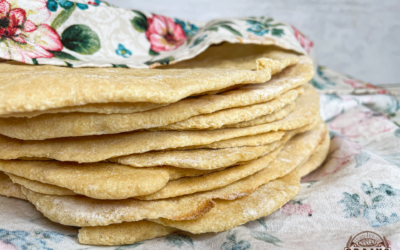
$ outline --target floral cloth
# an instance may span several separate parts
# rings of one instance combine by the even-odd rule
[[[317,66],[315,78],[310,82],[321,92],[321,115],[330,128],[331,144],[329,155],[322,167],[302,179],[302,188],[298,196],[271,215],[218,234],[193,235],[186,233],[176,233],[165,237],[125,246],[111,247],[106,249],[210,249],[233,250],[262,249],[344,249],[350,237],[364,231],[372,231],[386,237],[388,243],[392,250],[400,250],[400,130],[398,126],[399,98],[386,90],[338,73],[322,66]],[[87,66],[152,67],[194,57],[211,44],[223,41],[242,43],[272,44],[315,56],[312,42],[294,27],[264,17],[214,20],[206,24],[190,22],[157,15],[115,8],[99,1],[33,0],[0,0],[0,58],[17,60],[28,63],[64,65],[74,67]],[[0,250],[27,249],[104,249],[104,247],[78,245],[77,228],[59,225],[45,218],[28,202],[11,198],[0,197]]]
[[[237,19],[230,18],[214,20],[207,23],[193,22],[139,11],[116,8],[98,0],[94,1],[77,0],[73,1],[63,0],[0,0],[0,58],[15,60],[32,64],[49,64],[73,67],[95,66],[147,68],[176,62],[194,57],[211,45],[223,42],[242,43],[272,44],[301,53],[306,53],[307,47],[303,48],[304,42],[303,36],[292,26],[277,22],[271,18],[257,18],[253,17]]]

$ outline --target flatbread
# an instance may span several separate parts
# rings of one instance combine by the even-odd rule
[[[161,108],[132,114],[106,114],[74,113],[46,114],[30,118],[0,118],[0,133],[9,137],[27,140],[40,140],[52,138],[93,135],[110,134],[160,127],[185,120],[195,116],[212,113],[216,111],[262,103],[266,102],[278,97],[284,93],[305,83],[311,79],[313,75],[313,68],[311,59],[302,55],[299,63],[287,69],[269,82],[261,84],[255,84],[219,94],[211,95],[204,95],[193,98],[188,98]],[[230,120],[232,123],[235,119]]]
[[[80,164],[68,162],[46,161],[0,161],[0,170],[10,174],[25,178],[25,180],[15,180],[16,182],[37,192],[49,194],[55,194],[63,191],[60,189],[52,191],[56,193],[45,192],[51,187],[39,184],[48,184],[68,189],[76,193],[97,199],[121,199],[153,193],[165,186],[167,182],[184,177],[189,177],[200,176],[218,171],[216,170],[202,170],[177,168],[166,166],[151,168],[135,168],[113,163],[98,163]],[[33,183],[27,184],[31,181],[41,182],[39,183]]]
[[[197,232],[220,231],[226,230],[247,222],[272,213],[296,195],[299,190],[299,177],[293,173],[280,179],[272,181],[261,187],[252,194],[247,197],[231,202],[216,201],[217,205],[212,211],[199,219],[191,221],[185,221],[173,222],[162,220],[164,223],[177,224],[181,227],[188,228]],[[119,245],[132,244],[141,241],[165,236],[172,233],[180,230],[180,229],[159,224],[150,221],[142,220],[144,221],[128,222],[105,226],[87,227],[83,227],[79,230],[78,239],[80,244],[97,245]],[[250,214],[249,210],[253,211],[254,207],[257,210]],[[160,223],[161,219],[156,222]],[[261,206],[265,204],[265,208]],[[217,220],[213,221],[214,217]],[[223,219],[219,218],[221,215]]]
[[[150,167],[166,165],[181,168],[186,168],[204,170],[219,169],[239,164],[242,162],[254,160],[274,150],[281,145],[280,140],[267,145],[255,147],[249,147],[231,148],[215,150],[211,149],[179,150],[149,152],[140,154],[135,154],[122,157],[108,159],[109,161],[134,167]]]
[[[67,162],[47,161],[0,161],[0,170],[9,173],[32,180],[61,187],[67,188],[77,193],[90,197],[98,199],[123,199],[136,196],[153,193],[165,186],[169,179],[169,171],[161,168],[134,168],[122,165],[111,163],[100,163],[80,164]]]
[[[190,146],[178,148],[179,149],[220,149],[240,147],[249,147],[262,146],[267,145],[280,140],[286,133],[283,131],[277,131],[275,132],[270,132],[253,135],[234,138],[226,140],[219,141],[204,145],[196,146]]]
[[[110,246],[115,245],[115,246],[120,245],[132,244],[136,242],[143,241],[148,239],[152,239],[165,236],[179,230],[175,228],[167,227],[150,221],[142,220],[143,221],[131,222],[124,222],[119,224],[115,224],[106,226],[88,227],[84,227],[79,230],[78,239],[80,244],[95,245],[106,245]]]
[[[282,95],[268,102],[243,107],[226,109],[207,114],[194,116],[180,122],[161,127],[155,128],[152,130],[188,130],[213,129],[217,129],[227,125],[235,124],[252,120],[268,114],[271,114],[280,110],[287,105],[294,103],[295,99],[303,92],[303,88],[299,87],[282,94]]]
[[[38,116],[43,114],[64,113],[80,112],[85,113],[100,113],[104,114],[125,113],[133,113],[146,111],[169,105],[170,104],[145,103],[101,103],[89,104],[78,106],[67,107],[51,109],[40,111],[24,112],[20,112],[3,115],[0,116],[5,118],[10,117],[29,117],[27,118]]]
[[[40,141],[23,141],[2,136],[0,136],[0,148],[2,153],[0,158],[5,159],[17,159],[23,157],[43,157],[63,161],[86,162],[98,162],[111,158],[125,155],[183,147],[205,145],[220,141],[241,137],[262,134],[280,130],[285,131],[300,128],[314,122],[319,116],[319,97],[317,92],[309,85],[305,85],[305,93],[296,100],[296,109],[283,119],[270,123],[256,126],[243,128],[232,128],[204,131],[144,131],[121,134],[71,138],[55,139]]]
[[[271,214],[297,195],[300,190],[300,179],[296,169],[293,172],[279,179],[269,182],[255,190],[253,193],[243,198],[231,201],[215,200],[216,206],[209,212],[197,219],[184,221],[175,221],[164,219],[150,220],[152,221],[167,226],[176,228],[196,234],[210,232],[219,232],[227,230],[245,223]]]
[[[54,185],[44,183],[28,179],[8,173],[6,173],[12,180],[13,182],[25,187],[33,191],[44,194],[53,195],[80,195],[72,191],[72,190]],[[199,176],[204,175],[209,173],[223,170],[225,168],[214,170],[209,170],[205,171],[201,170],[185,169],[174,168],[174,167],[163,166],[162,169],[168,171],[169,175],[169,180],[174,180],[182,177],[195,176]]]
[[[12,175],[13,174],[6,173],[10,176],[14,183],[17,183],[29,189],[38,193],[44,194],[55,195],[78,195],[78,194],[68,189],[35,181]],[[224,173],[229,173],[229,171],[223,172],[203,178],[191,178],[192,182],[185,187],[185,185],[176,185],[176,182],[174,185],[181,188],[181,193],[183,188],[187,190],[183,192],[197,192],[196,188],[200,188],[204,187],[209,188],[216,184],[209,182],[213,179],[216,179],[216,176],[220,176]],[[171,167],[163,167],[161,168],[169,170],[170,180],[179,178],[183,176],[200,176],[211,171],[200,171],[189,169],[182,169]],[[288,131],[285,135],[280,142],[272,143],[278,145],[285,144],[289,140],[295,135],[302,132],[306,131],[308,130],[302,129],[292,131]],[[231,178],[238,174],[244,174],[232,169],[230,170],[234,175],[231,174]],[[316,126],[314,129],[316,131],[321,131],[327,129]],[[302,153],[307,154],[310,150],[307,151],[303,149],[308,147],[303,147]],[[242,164],[248,164],[252,162],[250,161],[248,162],[242,162]],[[224,176],[226,183],[227,179],[225,178],[229,176]],[[277,171],[280,167],[276,167]],[[204,180],[210,183],[203,182]],[[315,138],[313,142],[317,141]],[[169,189],[171,192],[171,185]],[[293,159],[291,162],[295,162]],[[164,189],[164,195],[166,193]],[[134,198],[140,198],[139,196]],[[274,162],[276,165],[276,160]]]
[[[132,197],[144,199],[148,197],[138,197],[156,192],[166,185],[166,192],[176,189],[175,196],[169,196],[164,198],[179,196],[179,193],[187,194],[215,189],[228,185],[240,179],[242,179],[266,167],[276,156],[281,149],[278,149],[259,159],[243,165],[229,168],[224,170],[194,177],[181,178],[179,184],[172,180],[170,185],[167,185],[169,178],[169,172],[162,167],[150,168],[132,168],[117,164],[96,163],[86,164],[80,164],[60,163],[51,161],[47,162],[12,161],[4,162],[0,162],[0,169],[5,172],[17,175],[29,180],[19,184],[28,188],[25,184],[31,180],[66,188],[76,193],[97,199],[124,199]],[[174,168],[178,171],[191,172],[208,172],[204,171],[185,169],[178,169]],[[45,189],[38,190],[38,185],[35,190],[46,194],[54,194],[47,192],[49,186]],[[52,190],[56,192],[61,190]]]
[[[154,200],[163,199],[180,196],[212,190],[223,187],[253,174],[265,168],[273,161],[280,151],[281,147],[268,154],[246,164],[229,168],[225,170],[197,177],[182,178],[177,180],[171,181],[165,185],[165,187],[154,193],[149,195],[135,197],[136,199],[147,200]]]
[[[79,230],[78,239],[81,244],[100,245],[115,245],[134,244],[132,243],[164,236],[180,230],[176,228],[163,226],[149,221],[143,220],[145,221],[129,222],[104,226],[88,227],[84,227]],[[272,163],[264,169],[253,175],[239,182],[247,181],[253,185],[262,185],[276,179],[286,175],[292,171],[309,157],[312,152],[312,147],[307,147],[302,150],[293,150],[286,146],[279,154]],[[300,135],[298,136],[304,139],[304,135]],[[288,144],[294,143],[294,141],[290,141]],[[217,200],[217,208],[219,203]]]
[[[168,182],[163,188],[156,192],[148,195],[135,197],[137,199],[148,200],[152,200],[169,198],[215,189],[226,185],[255,173],[267,167],[280,151],[280,148],[265,156],[247,163],[243,165],[235,167],[222,171],[198,177],[184,178]],[[292,151],[303,151],[302,153],[308,156],[303,160],[305,161],[311,154],[322,142],[325,138],[326,128],[324,123],[320,123],[316,128],[293,138],[288,144],[285,148],[288,148]],[[283,143],[292,138],[296,133],[288,133],[287,137],[284,139]],[[291,156],[291,161],[296,161]]]
[[[68,189],[53,185],[43,183],[38,181],[34,181],[8,173],[6,173],[14,184],[17,184],[36,192],[44,194],[53,195],[80,195]]]
[[[264,52],[250,58],[244,58],[242,63],[233,63],[231,68],[218,67],[222,58],[216,58],[215,64],[207,68],[179,69],[162,70],[158,69],[89,68],[74,68],[51,66],[36,66],[18,65],[6,62],[0,63],[0,72],[3,80],[0,84],[1,91],[0,96],[0,115],[13,113],[36,111],[95,103],[126,102],[134,103],[139,102],[164,103],[172,103],[191,95],[225,88],[239,84],[247,84],[262,83],[268,81],[272,75],[279,72],[286,67],[298,63],[298,56],[290,52],[274,51],[264,46]],[[231,50],[230,56],[235,55]],[[251,68],[245,68],[252,64]]]
[[[22,199],[27,200],[26,196],[22,193],[21,188],[22,187],[17,184],[14,184],[8,176],[4,173],[0,171],[0,195],[8,197],[12,197]]]
[[[327,130],[326,136],[323,143],[316,149],[307,161],[303,165],[299,166],[298,173],[299,171],[299,176],[301,177],[305,176],[313,171],[319,167],[325,160],[329,152],[330,144],[330,140],[329,131]]]
[[[252,120],[242,122],[234,124],[226,125],[222,126],[222,128],[237,128],[250,127],[268,123],[275,121],[280,120],[284,118],[291,112],[295,109],[295,104],[294,102],[292,103],[287,105],[281,109],[275,112],[268,115],[261,116]]]
[[[248,195],[262,185],[289,172],[310,155],[314,149],[311,144],[318,144],[318,132],[321,136],[321,131],[315,130],[300,135],[287,143],[281,152],[285,152],[282,157],[278,156],[279,161],[274,161],[268,166],[255,174],[240,180],[222,188],[206,192],[193,194],[180,197],[154,201],[140,201],[132,199],[108,201],[104,200],[97,200],[85,197],[77,196],[56,196],[44,195],[30,191],[22,187],[23,191],[40,212],[50,219],[61,224],[77,226],[95,226],[106,225],[124,222],[137,221],[145,219],[164,218],[175,220],[188,220],[200,217],[212,209],[215,203],[214,199],[224,199],[233,200]],[[293,150],[293,148],[301,148],[300,150]],[[294,161],[287,161],[288,157]]]

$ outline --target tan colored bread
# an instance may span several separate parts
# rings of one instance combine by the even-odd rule
[[[209,114],[198,115],[182,121],[165,126],[152,129],[153,130],[188,130],[217,129],[227,125],[235,124],[256,119],[256,118],[277,112],[287,105],[292,104],[298,96],[299,94],[303,92],[303,88],[299,87],[295,89],[290,90],[278,97],[268,102],[235,108],[231,108],[217,111]]]
[[[149,152],[140,154],[136,154],[115,158],[109,159],[110,161],[125,165],[128,165],[134,167],[151,167],[165,165],[181,168],[186,168],[204,170],[218,169],[240,164],[243,162],[254,160],[274,150],[281,145],[281,141],[277,141],[264,146],[251,147],[230,148],[213,150],[213,149],[176,150]]]
[[[15,182],[40,193],[51,194],[56,194],[56,192],[66,192],[66,190],[59,189],[50,191],[46,191],[51,187],[42,184],[48,184],[71,190],[75,193],[98,199],[123,199],[153,193],[165,186],[168,181],[185,177],[201,176],[217,171],[215,170],[202,170],[175,168],[166,166],[151,168],[135,168],[118,164],[110,163],[100,163],[80,164],[68,162],[44,161],[0,161],[0,170],[18,177],[26,178],[23,180],[14,178]],[[30,181],[35,181],[40,183],[30,183]]]
[[[11,180],[14,184],[17,184],[36,192],[44,194],[55,195],[80,195],[68,189],[53,185],[43,183],[38,181],[34,181],[8,173],[6,173]]]
[[[329,131],[327,130],[326,136],[323,143],[316,149],[307,161],[303,165],[299,166],[298,173],[299,171],[299,176],[301,177],[305,176],[313,171],[319,167],[325,160],[329,152],[330,144],[330,140]]]
[[[23,194],[21,190],[21,186],[17,184],[14,184],[8,176],[4,173],[0,171],[0,195],[8,197],[12,197],[22,199],[27,200],[26,196]]]
[[[296,105],[294,101],[293,103],[287,105],[281,109],[273,113],[267,115],[261,116],[252,120],[242,122],[234,124],[227,125],[222,127],[223,128],[238,128],[255,126],[268,123],[275,121],[280,120],[284,118],[291,112],[295,109]]]
[[[0,115],[22,112],[27,112],[97,103],[131,102],[172,103],[191,95],[217,90],[240,84],[247,84],[262,83],[268,81],[272,75],[289,66],[298,62],[298,57],[292,53],[279,50],[273,51],[265,45],[260,53],[240,57],[229,48],[225,49],[221,45],[219,58],[211,59],[214,63],[205,68],[194,65],[193,69],[181,69],[159,70],[108,68],[73,68],[50,66],[34,66],[20,65],[8,62],[0,63],[0,72],[2,79],[0,86],[3,90],[0,95]],[[225,59],[231,59],[236,57],[236,61],[232,60],[229,67],[223,66]],[[31,88],[34,84],[35,88]]]
[[[99,113],[103,114],[126,113],[133,113],[146,111],[169,105],[169,104],[146,103],[143,102],[139,103],[101,103],[89,104],[78,106],[67,107],[57,108],[40,111],[24,112],[20,112],[2,115],[0,117],[6,118],[11,117],[27,117],[29,118],[38,116],[43,114],[66,113],[78,112],[85,113]]]
[[[79,230],[78,239],[81,244],[100,245],[115,245],[132,244],[136,242],[154,238],[161,237],[182,229],[195,233],[218,232],[226,230],[247,222],[270,214],[282,206],[299,192],[300,188],[298,176],[295,169],[292,173],[284,177],[267,183],[248,196],[234,201],[216,201],[216,207],[208,213],[196,220],[178,221],[171,221],[163,219],[155,220],[158,223],[169,224],[179,227],[177,228],[161,225],[157,226],[152,222],[144,220],[144,221],[129,222],[105,226],[88,227],[84,227]]]
[[[96,162],[105,160],[114,157],[138,153],[183,147],[205,145],[220,141],[241,137],[267,133],[280,130],[285,131],[300,128],[314,122],[319,116],[319,97],[316,91],[309,85],[305,85],[305,93],[296,100],[296,109],[287,116],[281,120],[266,124],[244,128],[230,128],[206,131],[145,131],[122,134],[71,138],[56,139],[40,141],[23,141],[0,136],[0,148],[2,152],[0,158],[7,159],[17,159],[21,157],[44,157],[64,161],[89,162]]]
[[[30,118],[0,118],[0,133],[9,137],[27,140],[40,140],[52,138],[91,135],[111,134],[159,127],[185,120],[191,117],[206,114],[212,113],[219,110],[231,108],[240,107],[266,102],[278,97],[284,93],[305,83],[312,78],[313,72],[312,61],[307,57],[302,56],[299,63],[289,68],[267,83],[259,84],[255,84],[219,94],[211,95],[204,95],[192,98],[185,99],[167,106],[152,110],[130,114],[104,114],[74,113],[46,114]]]
[[[78,239],[80,244],[95,245],[116,245],[114,246],[121,245],[132,244],[136,242],[152,239],[165,236],[179,230],[174,228],[164,226],[150,221],[142,220],[143,221],[129,222],[125,222],[118,224],[114,224],[106,226],[84,227],[79,230]]]
[[[216,203],[216,207],[198,219],[182,221],[174,221],[166,219],[153,219],[152,221],[166,226],[175,228],[196,234],[210,232],[219,232],[227,230],[245,223],[268,215],[275,211],[297,195],[300,190],[300,179],[296,169],[292,173],[281,178],[270,182],[258,188],[251,194],[243,198],[231,201],[217,200]]]

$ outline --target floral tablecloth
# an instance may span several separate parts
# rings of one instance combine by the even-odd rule
[[[302,179],[302,189],[297,197],[269,216],[243,225],[226,232],[197,235],[177,233],[161,238],[119,247],[101,247],[80,245],[77,241],[78,228],[59,225],[46,219],[28,202],[11,198],[0,197],[0,250],[27,249],[119,249],[210,249],[233,250],[259,249],[344,249],[351,241],[353,237],[363,231],[375,232],[381,236],[392,250],[400,250],[400,137],[399,98],[394,93],[340,74],[328,68],[316,65],[316,75],[311,82],[321,93],[321,114],[330,129],[331,145],[329,156],[321,168]],[[152,14],[115,8],[99,1],[33,0],[0,0],[0,58],[9,59],[35,64],[52,64],[72,67],[93,66],[126,67],[152,67],[186,59],[202,52],[211,44],[223,41],[242,43],[272,44],[302,53],[307,53],[316,59],[313,43],[292,26],[280,23],[270,18],[220,19],[205,24],[185,21]]]

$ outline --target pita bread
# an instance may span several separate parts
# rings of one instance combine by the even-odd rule
[[[237,128],[250,127],[268,123],[275,121],[280,120],[284,118],[291,112],[295,109],[295,104],[294,102],[292,103],[287,105],[281,109],[273,113],[267,115],[261,116],[252,120],[242,122],[223,126],[222,128]]]
[[[300,87],[289,91],[274,99],[268,102],[243,107],[226,109],[207,114],[194,116],[180,122],[157,128],[152,130],[186,130],[217,129],[226,125],[235,124],[241,122],[246,122],[267,114],[271,114],[280,110],[285,106],[293,103],[299,94],[304,90]]]
[[[0,96],[0,115],[21,112],[27,112],[97,103],[131,102],[172,103],[191,95],[217,90],[240,84],[247,84],[262,83],[268,81],[272,75],[279,72],[286,67],[298,63],[298,55],[280,50],[273,51],[264,46],[264,52],[253,56],[250,63],[250,58],[239,58],[235,56],[238,60],[242,59],[244,63],[236,64],[232,61],[232,68],[218,67],[224,57],[213,60],[216,64],[206,68],[178,69],[161,70],[157,69],[88,68],[74,68],[51,66],[33,66],[14,64],[6,62],[0,63],[0,72],[3,80],[0,84],[1,91]],[[251,68],[245,68],[252,63]]]
[[[197,233],[214,232],[220,232],[270,214],[282,206],[296,195],[300,189],[299,178],[295,172],[282,178],[270,182],[258,188],[255,192],[244,198],[233,201],[216,201],[216,207],[210,212],[196,220],[180,221],[156,220],[158,222],[145,221],[127,222],[105,226],[87,227],[83,227],[79,230],[78,239],[81,244],[98,245],[123,245],[164,236],[180,230],[177,228],[161,225],[155,225],[158,223],[172,224],[182,228],[188,229]]]
[[[325,160],[329,152],[330,144],[330,140],[329,131],[327,130],[326,136],[323,143],[319,146],[306,162],[300,166],[299,167],[298,171],[299,173],[300,178],[301,177],[305,176],[313,171],[319,167]]]
[[[125,165],[128,165],[134,167],[150,167],[166,165],[181,168],[186,168],[203,170],[218,169],[240,164],[242,162],[254,160],[274,150],[282,144],[278,141],[277,141],[267,145],[256,147],[249,147],[231,148],[215,150],[211,149],[182,150],[149,152],[140,154],[136,154],[115,158],[111,158],[110,161]]]
[[[281,178],[270,182],[258,188],[251,194],[243,198],[231,201],[227,201],[219,200],[215,201],[216,207],[198,219],[183,221],[175,221],[164,219],[150,220],[152,221],[167,226],[176,228],[196,234],[210,232],[219,232],[227,230],[245,223],[268,215],[275,211],[297,195],[300,190],[300,179],[296,169],[292,173]]]
[[[44,194],[55,195],[80,195],[68,189],[60,187],[53,185],[43,183],[38,181],[34,181],[8,173],[6,173],[9,177],[13,183],[17,184],[36,192]]]
[[[319,97],[316,91],[309,85],[305,85],[305,93],[296,100],[296,109],[283,119],[271,123],[245,128],[232,128],[204,131],[143,131],[123,134],[70,138],[56,139],[40,141],[23,141],[0,136],[0,148],[2,153],[0,158],[5,159],[17,159],[21,157],[42,157],[54,159],[61,161],[90,162],[99,162],[110,158],[138,153],[183,147],[205,145],[220,141],[241,137],[267,133],[281,130],[285,131],[303,127],[318,119],[319,115]]]
[[[84,227],[80,229],[78,236],[79,243],[83,244],[92,245],[106,245],[110,246],[115,245],[115,246],[120,245],[132,244],[136,242],[143,241],[148,239],[152,239],[165,236],[179,230],[174,228],[164,226],[150,221],[142,220],[143,221],[131,222],[124,222],[119,224],[115,224],[106,226],[88,227]]]
[[[78,237],[80,244],[103,245],[113,245],[134,244],[132,243],[164,236],[179,230],[175,228],[163,226],[149,221],[143,220],[145,221],[129,222],[104,226],[88,227],[84,227],[80,229]],[[293,150],[289,146],[294,144],[295,140],[289,142],[287,146],[282,150],[272,163],[262,170],[257,173],[242,180],[238,181],[238,183],[247,181],[255,185],[262,185],[276,179],[288,174],[308,158],[312,151],[312,147],[305,147],[304,150]],[[298,136],[304,140],[304,134]],[[303,140],[297,140],[297,144]],[[217,202],[217,209],[218,207],[218,200]]]
[[[85,113],[100,113],[104,114],[125,113],[133,113],[146,111],[169,105],[170,104],[145,103],[103,103],[89,104],[78,106],[67,107],[51,109],[41,111],[23,112],[13,113],[4,115],[0,115],[0,116],[5,118],[10,117],[29,117],[27,118],[38,116],[43,114],[64,113],[80,112]]]
[[[201,176],[200,177],[184,178],[168,182],[163,188],[156,192],[148,195],[136,197],[138,199],[149,200],[162,199],[190,194],[192,193],[210,190],[221,187],[243,178],[261,170],[267,167],[272,160],[276,158],[275,154],[278,154],[280,150],[275,150],[275,151],[265,156],[247,163],[243,165],[230,168],[219,172]],[[326,131],[326,126],[321,122],[316,128],[292,139],[287,146],[292,151],[302,151],[308,157],[303,160],[305,161],[317,147],[321,144],[325,137]],[[289,133],[283,141],[284,144],[295,135],[295,133]],[[281,156],[287,156],[287,154],[281,154]],[[297,161],[291,157],[291,161]],[[300,162],[296,165],[299,165],[304,162]],[[298,155],[304,156],[299,153]]]
[[[100,163],[80,164],[68,162],[46,161],[0,161],[0,170],[10,174],[25,178],[26,180],[16,180],[17,183],[36,191],[48,194],[56,194],[43,191],[50,188],[45,188],[37,183],[26,184],[30,181],[34,181],[57,186],[68,189],[76,193],[97,199],[121,199],[153,193],[162,188],[169,181],[185,177],[202,176],[216,171],[205,170],[185,169],[171,167],[141,168],[135,168],[113,163]],[[59,189],[52,192],[62,192]]]
[[[12,197],[22,199],[27,200],[26,196],[22,193],[21,188],[22,187],[17,184],[14,184],[8,176],[4,173],[0,171],[0,195],[8,197]]]
[[[51,161],[0,161],[0,170],[9,173],[29,179],[66,188],[81,194],[98,199],[123,199],[135,196],[152,193],[162,188],[169,180],[169,176],[168,172],[160,169],[137,169],[130,167],[117,164],[107,163],[101,163],[81,164]]]
[[[276,60],[282,60],[286,54],[281,52],[288,52],[280,47],[254,44],[223,43],[221,44],[210,46],[205,51],[193,58],[178,62],[180,63],[166,65],[162,65],[159,69],[182,69],[205,68],[243,69],[254,70],[254,61],[261,57],[267,57]],[[272,52],[280,52],[278,53],[270,53]]]
[[[29,189],[38,193],[44,194],[55,195],[77,195],[76,193],[64,188],[35,181],[12,175],[13,174],[6,173],[10,176],[14,183],[17,183]],[[216,175],[220,175],[225,172],[223,170],[218,174],[205,177],[205,179],[201,178],[191,178],[192,182],[187,185],[186,187],[183,185],[174,185],[181,188],[180,191],[185,188],[187,193],[191,189],[191,192],[195,192],[200,191],[197,189],[205,186],[208,188],[215,184],[210,181],[216,178]],[[170,180],[179,178],[183,176],[200,176],[211,171],[201,171],[189,169],[182,169],[171,167],[163,167],[161,168],[169,170]],[[298,133],[306,131],[303,129],[299,129],[301,130],[289,131],[287,132],[280,142],[276,142],[272,144],[285,144],[291,138]],[[244,174],[232,169],[231,167],[231,178],[239,174]],[[176,192],[169,186],[163,190],[165,196],[167,190]],[[316,131],[322,131],[323,128],[317,126],[313,129]],[[304,148],[308,148],[303,146],[302,152],[305,154],[309,153],[310,150],[304,150]],[[208,183],[201,183],[205,180],[208,181],[210,186],[206,185]],[[242,164],[248,164],[252,162],[250,161],[248,162],[242,162]],[[271,165],[277,164],[276,160]],[[314,139],[314,143],[319,140]],[[312,141],[309,137],[308,141]],[[281,167],[276,167],[277,170]],[[291,162],[295,162],[293,159]]]
[[[205,95],[194,98],[185,99],[167,106],[152,110],[130,114],[104,114],[74,113],[46,114],[30,118],[0,118],[0,133],[9,137],[27,140],[40,140],[52,138],[93,135],[112,134],[137,130],[155,128],[182,121],[194,116],[212,113],[219,110],[246,106],[266,102],[278,97],[284,93],[305,83],[311,79],[313,75],[313,68],[311,59],[302,56],[299,63],[289,68],[267,83],[259,84],[255,84],[219,94],[213,95]]]
[[[6,173],[12,180],[13,182],[18,184],[31,190],[42,194],[55,195],[80,195],[66,188],[61,187],[54,185],[44,183],[28,179],[8,173]],[[200,176],[209,173],[217,171],[224,170],[222,169],[207,171],[188,169],[182,169],[171,167],[163,166],[162,169],[169,171],[169,180],[174,180],[182,177],[193,176]]]
[[[117,164],[96,163],[92,164],[80,164],[60,163],[52,161],[46,162],[12,161],[0,162],[0,170],[25,178],[30,180],[18,183],[28,188],[26,184],[31,180],[61,187],[68,189],[76,193],[97,199],[124,199],[132,197],[143,199],[147,197],[137,197],[146,194],[153,193],[165,186],[169,180],[169,173],[163,167],[149,168],[141,168],[137,169]],[[259,159],[244,165],[233,167],[228,169],[194,177],[183,178],[180,182],[171,181],[171,184],[166,187],[166,191],[170,192],[176,188],[176,193],[181,192],[187,194],[220,188],[252,174],[267,166],[276,156],[280,150],[276,150]],[[51,188],[48,186],[39,190],[39,186],[35,185],[36,189],[39,193],[54,194],[61,191],[60,189],[52,190],[53,193],[46,191]],[[174,168],[178,171],[191,172],[208,172],[204,171],[185,169],[178,169]],[[178,195],[165,197],[166,198],[178,196]],[[31,188],[35,184],[31,184]]]
[[[36,207],[40,211],[47,217],[56,222],[63,224],[77,226],[96,226],[114,224],[123,222],[136,221],[145,219],[166,218],[174,220],[188,220],[200,217],[209,212],[217,201],[213,201],[213,199],[222,199],[233,200],[248,195],[262,185],[289,172],[297,166],[299,162],[308,157],[313,151],[312,144],[317,145],[318,141],[314,139],[321,135],[321,131],[315,130],[299,135],[300,138],[295,138],[284,147],[283,151],[288,151],[282,156],[278,156],[281,160],[272,163],[265,169],[255,174],[224,187],[214,190],[180,197],[154,201],[141,201],[133,199],[106,201],[108,200],[97,200],[80,196],[56,196],[44,195],[22,188],[23,192]],[[285,154],[289,156],[294,161],[287,161]],[[305,150],[293,150],[293,148],[301,148]]]
[[[135,197],[136,199],[147,200],[155,200],[181,196],[194,193],[212,190],[223,187],[253,174],[268,166],[280,152],[281,148],[280,146],[278,149],[258,159],[249,162],[245,164],[233,167],[217,172],[197,177],[193,177],[183,178],[167,183],[165,187],[154,193],[149,195]]]

